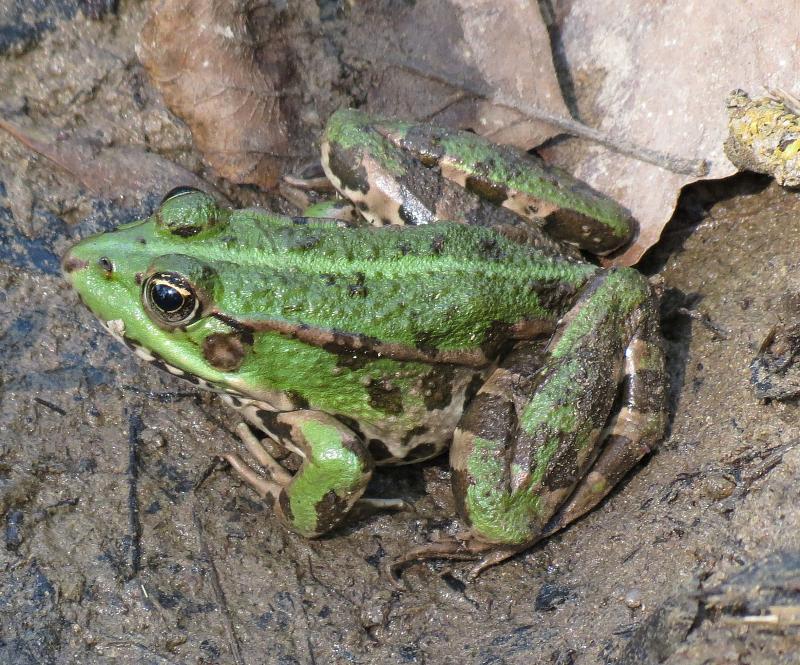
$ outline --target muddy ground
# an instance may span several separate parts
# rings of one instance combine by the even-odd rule
[[[435,563],[408,568],[403,593],[390,586],[380,572],[385,560],[451,527],[452,502],[445,461],[379,473],[371,492],[411,500],[417,513],[379,515],[350,524],[329,537],[310,543],[285,530],[247,487],[221,466],[205,476],[216,452],[236,448],[235,417],[208,395],[142,364],[104,333],[59,276],[58,257],[75,239],[148,213],[157,197],[133,203],[95,198],[66,173],[0,133],[0,512],[4,526],[0,560],[0,663],[559,663],[798,663],[800,636],[791,607],[800,605],[800,520],[796,485],[800,470],[800,412],[796,404],[760,403],[751,390],[749,362],[776,319],[782,294],[797,290],[800,195],[748,175],[688,190],[660,245],[648,254],[642,268],[664,279],[662,315],[671,379],[671,434],[600,508],[549,541],[466,584],[463,564]],[[146,6],[123,1],[117,13],[103,14],[114,2],[28,3],[0,2],[0,101],[4,115],[23,117],[54,130],[83,128],[103,143],[142,144],[207,177],[186,128],[164,111],[132,51]],[[747,620],[776,606],[786,615],[777,625]]]

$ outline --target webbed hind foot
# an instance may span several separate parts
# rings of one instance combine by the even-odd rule
[[[506,547],[484,542],[476,539],[467,534],[453,536],[447,536],[440,539],[412,549],[388,564],[386,568],[386,573],[392,584],[402,589],[400,573],[406,566],[415,562],[437,559],[443,559],[463,561],[479,560],[469,571],[467,580],[472,581],[487,569],[504,561],[530,546],[529,542],[522,546]]]

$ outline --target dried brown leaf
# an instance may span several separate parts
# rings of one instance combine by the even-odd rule
[[[287,121],[281,106],[282,81],[289,74],[283,45],[270,34],[269,48],[261,49],[251,33],[250,2],[215,2],[211,0],[155,0],[140,36],[137,53],[154,83],[161,91],[169,108],[189,125],[195,142],[207,163],[220,175],[234,182],[255,184],[267,188],[273,187],[289,150]]]
[[[769,4],[737,3],[734,8],[723,0],[701,3],[646,3],[633,5],[617,0],[574,0],[561,21],[561,39],[576,87],[581,113],[591,124],[610,134],[681,157],[707,159],[710,178],[722,178],[737,172],[722,150],[728,131],[726,100],[730,91],[739,87],[758,94],[764,87],[792,90],[800,64],[797,36],[800,32],[800,16],[796,0],[775,0]],[[616,261],[632,265],[653,245],[672,214],[681,187],[699,178],[679,174],[584,143],[572,168],[574,174],[623,203],[641,223],[640,239]]]
[[[134,146],[104,146],[84,139],[57,137],[38,128],[24,127],[0,117],[0,129],[7,132],[21,143],[63,169],[82,184],[85,188],[101,198],[123,200],[129,203],[138,203],[154,192],[165,192],[178,184],[195,187],[214,194],[222,201],[227,200],[213,186],[190,171],[163,157]]]

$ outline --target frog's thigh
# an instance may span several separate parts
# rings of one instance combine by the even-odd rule
[[[543,230],[552,238],[563,241],[595,254],[605,254],[629,242],[636,231],[636,222],[625,208],[565,172],[549,168],[540,160],[508,146],[496,145],[475,134],[423,125],[382,122],[382,131],[396,146],[412,153],[423,162],[435,156],[443,176],[482,198],[503,207],[532,222],[543,225]]]
[[[643,453],[630,451],[655,445],[663,427],[663,358],[659,347],[652,297],[646,280],[633,270],[625,269],[600,275],[562,321],[548,347],[544,365],[532,378],[512,367],[498,367],[470,404],[456,431],[451,452],[454,491],[459,510],[478,540],[508,546],[529,544],[551,530],[549,523],[592,465],[603,442],[608,446],[597,462],[607,485],[582,504],[584,511],[594,505]],[[645,379],[644,370],[629,373],[623,409],[605,432],[621,379],[640,354],[636,349],[646,347],[653,374]],[[624,409],[650,412],[641,418],[623,418]],[[654,399],[646,398],[644,382],[657,390]]]
[[[374,466],[371,456],[355,433],[331,416],[322,412],[310,410],[299,410],[290,412],[274,413],[268,425],[270,432],[299,452],[302,458],[301,467],[281,489],[277,498],[276,509],[280,517],[295,530],[307,537],[319,536],[333,528],[342,521],[366,489]]]

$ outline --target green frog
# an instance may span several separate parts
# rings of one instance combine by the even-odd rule
[[[603,270],[582,258],[581,251],[603,256],[631,241],[637,226],[625,209],[565,173],[549,169],[534,157],[469,133],[368,116],[348,109],[331,117],[322,140],[322,165],[328,179],[359,214],[340,215],[342,203],[316,207],[312,215],[288,218],[257,208],[229,210],[201,191],[180,186],[168,194],[151,217],[78,242],[63,258],[63,272],[82,300],[110,333],[145,360],[200,387],[218,392],[243,418],[238,431],[253,461],[230,452],[223,456],[286,525],[308,538],[334,530],[355,507],[402,508],[399,499],[363,496],[375,466],[415,463],[449,451],[454,497],[464,530],[413,550],[396,560],[397,566],[421,557],[478,558],[473,574],[532,545],[592,509],[662,437],[666,422],[664,361],[655,298],[647,279],[631,268]]]

